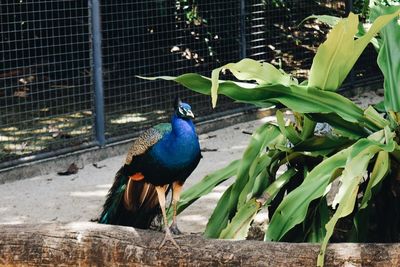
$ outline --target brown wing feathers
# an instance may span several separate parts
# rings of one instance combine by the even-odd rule
[[[127,184],[124,195],[123,200],[124,207],[131,212],[135,212],[141,208],[146,209],[151,209],[155,208],[158,204],[157,193],[156,195],[155,187],[152,185],[143,181],[134,181],[130,179]]]
[[[144,153],[152,146],[156,143],[162,138],[162,134],[154,128],[150,128],[142,133],[133,143],[131,147],[128,152],[126,159],[125,164],[129,165],[132,161],[134,157],[140,155]]]
[[[125,165],[117,174],[113,185],[108,195],[99,221],[102,223],[107,223],[134,226],[140,228],[149,228],[152,221],[155,216],[160,213],[157,194],[154,185],[145,182],[143,174],[139,171],[133,171],[133,174],[129,173],[129,177],[126,171],[128,166],[132,166],[132,162],[135,161],[135,157],[142,155],[150,148],[162,138],[162,132],[154,128],[151,128],[142,133],[133,143],[129,150],[125,161]]]
[[[123,200],[123,204],[126,210],[130,212],[134,213],[140,210],[150,212],[158,209],[158,202],[157,193],[155,189],[154,185],[144,182],[144,177],[142,173],[138,172],[130,176],[124,193]],[[135,157],[143,154],[161,138],[162,136],[157,130],[153,129],[148,129],[139,136],[134,142],[128,152],[125,162],[125,164],[129,165],[134,161]]]

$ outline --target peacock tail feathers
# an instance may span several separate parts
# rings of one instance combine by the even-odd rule
[[[104,204],[102,213],[100,216],[99,222],[105,224],[112,224],[116,216],[123,196],[125,191],[127,182],[129,178],[125,175],[122,167],[117,173],[113,184],[107,195],[105,204]]]

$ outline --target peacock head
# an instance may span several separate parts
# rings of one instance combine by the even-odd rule
[[[186,119],[193,119],[194,117],[194,115],[189,104],[183,102],[178,98],[176,98],[174,108],[175,106],[175,112],[178,117]]]

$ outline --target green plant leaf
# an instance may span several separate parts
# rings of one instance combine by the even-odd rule
[[[247,200],[247,195],[250,191],[242,193],[242,192],[249,180],[249,172],[253,162],[258,157],[261,152],[265,153],[265,147],[269,144],[281,140],[277,137],[281,134],[276,126],[269,124],[265,124],[258,128],[253,135],[248,146],[245,151],[237,169],[235,182],[229,187],[229,191],[225,191],[218,203],[211,216],[206,227],[205,236],[210,237],[217,238],[222,230],[226,227],[227,223],[240,207]],[[242,199],[238,199],[240,195]]]
[[[333,173],[339,168],[343,167],[350,152],[350,149],[345,149],[328,158],[316,166],[307,176],[302,184],[287,195],[282,201],[272,216],[270,223],[265,236],[266,240],[271,241],[278,241],[292,228],[303,221],[306,215],[308,207],[311,201],[323,195],[329,183]]]
[[[350,139],[357,140],[361,137],[368,137],[368,131],[361,125],[357,123],[347,121],[343,119],[335,113],[324,114],[318,113],[312,113],[306,115],[318,122],[327,123],[333,128],[334,128],[335,132],[342,136]]]
[[[372,106],[379,112],[382,113],[386,112],[384,101],[382,101],[378,103]]]
[[[177,214],[181,213],[185,209],[202,196],[208,194],[214,188],[221,183],[225,181],[236,174],[238,167],[240,164],[240,160],[233,160],[230,164],[223,168],[205,176],[202,180],[197,183],[183,192],[177,205]],[[172,208],[168,208],[168,216],[170,220],[172,217]]]
[[[277,69],[273,65],[269,64],[271,63],[256,61],[252,59],[246,58],[236,63],[229,63],[223,66],[212,71],[211,79],[212,83],[211,91],[213,107],[216,107],[219,76],[220,71],[229,70],[238,80],[245,81],[256,81],[258,85],[275,84],[281,84],[287,86],[294,84],[298,84],[297,80],[293,79],[290,75],[282,71]]]
[[[322,136],[314,136],[307,139],[297,144],[293,147],[293,151],[298,151],[317,152],[321,152],[321,155],[325,155],[344,147],[350,145],[355,142],[346,138],[337,136],[327,135]]]
[[[254,199],[252,199],[246,203],[240,208],[226,228],[221,231],[219,238],[224,239],[234,239],[243,240],[247,237],[250,226],[253,219],[260,207],[260,203],[259,203]]]
[[[261,152],[265,151],[266,146],[270,143],[273,143],[276,138],[281,134],[277,127],[271,124],[265,124],[257,129],[253,134],[249,144],[246,149],[242,157],[240,165],[237,171],[235,183],[234,184],[232,190],[229,207],[237,207],[238,210],[246,201],[247,195],[250,191],[243,191],[246,185],[249,181],[249,179],[251,183],[257,176],[250,177],[249,174],[250,169],[253,163],[257,158]]]
[[[258,156],[253,162],[250,168],[249,173],[249,178],[246,184],[243,189],[240,193],[239,198],[239,203],[243,203],[248,201],[249,199],[253,197],[254,190],[259,191],[253,187],[255,187],[256,180],[259,179],[259,175],[271,164],[272,160],[270,156],[266,153],[261,156]],[[263,179],[267,179],[265,172]]]
[[[276,111],[276,116],[278,125],[281,132],[292,144],[296,144],[302,141],[302,138],[301,138],[299,133],[294,129],[293,125],[289,124],[288,126],[285,125],[286,123],[284,119],[283,113],[279,110]]]
[[[389,22],[400,13],[396,12],[395,13],[381,16],[376,19],[367,33],[363,36],[356,40],[353,39],[358,30],[358,16],[350,13],[348,17],[338,22],[328,35],[327,40],[318,48],[316,56],[314,57],[312,66],[310,71],[309,86],[332,91],[337,90],[345,79],[358,58],[367,45],[374,36],[377,33]]]
[[[340,22],[340,18],[335,16],[327,15],[316,15],[312,14],[314,15],[309,16],[302,20],[302,21],[299,25],[305,24],[304,23],[304,22],[311,19],[315,19],[330,26],[331,27],[333,27]]]
[[[320,202],[313,217],[313,220],[309,231],[307,234],[307,242],[313,243],[317,243],[322,242],[326,234],[325,224],[328,223],[329,219],[329,210],[326,199],[327,198],[323,197]]]
[[[265,190],[263,194],[263,198],[259,200],[254,198],[251,199],[242,206],[241,207],[224,230],[220,234],[219,238],[226,239],[246,239],[252,220],[262,206],[269,204],[274,198],[283,186],[296,174],[296,170],[290,168],[284,173],[280,176]]]
[[[326,159],[319,164],[308,174],[303,183],[287,195],[280,204],[271,219],[266,236],[268,240],[274,241],[279,240],[292,228],[303,221],[306,215],[309,204],[314,200],[324,195],[333,175],[337,169],[344,168],[347,162],[365,150],[373,154],[381,150],[390,151],[394,151],[395,145],[393,141],[387,144],[381,144],[387,135],[382,129],[381,131],[367,138],[363,138],[359,140],[354,144],[346,149],[340,151],[334,155]]]
[[[340,178],[341,184],[339,190],[334,199],[332,206],[334,207],[338,204],[338,208],[330,220],[326,225],[326,235],[321,245],[321,249],[317,261],[317,266],[323,266],[326,248],[329,240],[333,233],[334,227],[339,219],[352,213],[354,209],[358,192],[358,189],[370,161],[376,154],[383,151],[387,153],[394,151],[397,145],[393,139],[393,134],[388,127],[385,127],[383,139],[380,134],[373,134],[367,139],[361,139],[353,146],[341,177]],[[371,186],[378,180],[382,179],[386,172],[385,170],[376,170],[374,180],[371,185]],[[381,154],[382,160],[384,160],[385,155]],[[370,145],[362,146],[362,143]]]
[[[315,129],[315,127],[317,123],[313,120],[308,117],[303,115],[303,122],[301,134],[301,139],[304,140],[305,140],[310,137],[313,136]]]
[[[250,103],[255,102],[266,101],[269,103],[282,104],[296,112],[303,113],[322,113],[326,114],[333,113],[340,117],[346,121],[354,123],[358,123],[368,128],[373,131],[380,130],[376,125],[364,117],[363,110],[348,99],[334,92],[324,91],[309,87],[298,85],[292,85],[289,87],[279,84],[265,85],[258,85],[240,82],[224,81],[218,81],[218,93],[222,94],[237,101]],[[149,80],[162,79],[176,82],[196,92],[208,95],[210,95],[211,79],[194,73],[190,73],[175,77],[168,76],[152,77],[140,77]]]
[[[382,39],[382,44],[379,51],[378,58],[378,64],[384,76],[384,91],[385,89],[384,100],[386,111],[391,111],[400,112],[400,41],[400,26],[397,19],[393,19],[384,27],[380,30],[380,36]],[[400,6],[385,7],[383,6],[375,6],[371,8],[371,16],[374,17],[384,14],[389,14],[395,12],[399,12]]]
[[[327,15],[311,15],[303,20],[300,24],[300,25],[304,23],[307,20],[311,19],[315,19],[321,22],[326,24],[331,27],[333,27],[339,22],[341,18],[339,17]],[[365,35],[366,31],[362,23],[358,23],[358,31],[355,36],[355,37],[359,38]],[[370,42],[375,48],[378,52],[380,46],[379,41],[375,38],[371,38]]]
[[[377,184],[381,182],[383,178],[387,175],[390,169],[390,164],[389,153],[385,151],[380,151],[378,154],[374,167],[370,176],[370,178],[366,189],[365,189],[363,197],[361,202],[360,209],[364,209],[367,206],[368,202],[371,198],[372,194],[372,190]]]
[[[328,242],[330,238],[333,233],[334,228],[336,224],[339,219],[348,215],[353,211],[355,204],[359,185],[367,168],[369,162],[375,154],[373,150],[367,147],[367,148],[350,160],[346,165],[340,179],[342,183],[336,196],[333,203],[333,207],[337,204],[339,205],[337,209],[333,216],[326,225],[326,234],[322,242],[320,252],[318,256],[317,262],[317,266],[324,266],[324,261],[325,253]]]
[[[349,241],[354,242],[366,242],[367,240],[368,223],[369,211],[370,205],[367,204],[372,197],[372,193],[374,188],[379,187],[379,185],[383,179],[389,172],[390,168],[390,164],[389,153],[385,151],[380,151],[377,157],[371,174],[370,175],[368,183],[363,195],[363,197],[358,211],[353,220],[354,224],[351,233]]]
[[[369,106],[364,112],[365,117],[376,125],[380,128],[384,128],[384,127],[389,125],[390,123],[390,122],[383,118],[373,107],[374,106]]]
[[[218,238],[221,232],[226,226],[228,224],[229,218],[230,210],[227,209],[231,192],[233,186],[231,184],[226,191],[223,194],[219,200],[212,214],[209,219],[204,232],[204,236],[208,238]]]

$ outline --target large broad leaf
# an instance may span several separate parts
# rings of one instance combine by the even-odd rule
[[[260,155],[260,153],[264,153],[265,149],[268,144],[273,142],[281,134],[275,125],[269,124],[265,124],[257,129],[253,135],[242,157],[240,165],[237,170],[236,179],[232,189],[232,192],[229,206],[233,207],[237,205],[238,208],[245,203],[246,199],[247,192],[243,190],[248,182],[250,180],[254,180],[258,173],[256,175],[250,176],[250,170],[252,165],[257,159]],[[267,163],[268,161],[264,162]]]
[[[373,131],[379,130],[378,126],[363,116],[363,110],[348,99],[334,92],[324,91],[310,87],[298,85],[285,86],[281,84],[259,85],[241,82],[223,81],[219,81],[218,86],[218,93],[222,94],[235,100],[249,103],[265,101],[276,104],[280,103],[296,112],[303,113],[322,113],[326,114],[333,113],[340,117],[346,121],[361,124],[362,127],[366,127]],[[176,77],[166,76],[141,78],[152,80],[159,79],[174,81],[196,92],[208,95],[211,94],[211,88],[212,84],[211,79],[194,73],[189,73]]]
[[[229,211],[227,211],[227,207],[231,193],[232,187],[232,185],[228,187],[228,188],[223,194],[219,200],[211,216],[210,217],[205,229],[204,236],[210,238],[218,238],[221,231],[225,228],[228,223],[229,219]]]
[[[310,118],[317,122],[327,123],[334,128],[335,132],[340,135],[352,139],[357,140],[361,137],[368,137],[368,132],[362,125],[344,120],[341,117],[334,113],[327,114],[317,113],[313,113],[311,114],[307,114]]]
[[[259,155],[253,162],[250,167],[248,175],[250,177],[240,193],[238,201],[239,205],[244,203],[254,196],[254,193],[259,191],[259,188],[257,188],[256,182],[258,182],[260,187],[263,183],[259,180],[266,180],[268,183],[270,178],[266,171],[266,168],[271,165],[273,159],[267,154],[269,153],[265,153]]]
[[[314,136],[307,139],[297,144],[293,147],[293,151],[315,152],[319,152],[321,156],[322,155],[326,155],[332,152],[350,145],[355,142],[347,138],[329,135],[322,136]]]
[[[371,145],[365,148],[357,148],[354,146],[349,157],[341,177],[339,178],[341,183],[338,192],[335,197],[332,204],[333,207],[338,206],[337,210],[326,225],[326,234],[322,243],[320,252],[318,256],[317,263],[318,266],[323,266],[326,248],[329,240],[333,233],[336,224],[339,219],[352,213],[355,207],[359,186],[367,169],[370,160],[378,153],[382,159],[377,158],[380,161],[385,159],[385,154],[394,151],[397,145],[393,140],[394,135],[387,126],[384,130],[384,138],[381,138],[379,133],[374,134],[369,137],[369,140],[380,141],[378,146],[377,144]],[[371,186],[375,185],[386,175],[387,169],[386,171],[383,165],[383,170],[375,169],[375,171],[372,175],[372,181]],[[361,208],[365,208],[366,202],[362,203]],[[368,201],[368,195],[367,197],[365,201]],[[366,192],[366,194],[370,194],[370,192]]]
[[[378,188],[381,182],[386,176],[389,172],[390,168],[390,164],[389,153],[385,151],[380,151],[377,156],[374,165],[372,172],[369,177],[369,180],[366,188],[364,191],[363,197],[358,211],[353,220],[354,224],[349,241],[352,242],[367,242],[368,232],[368,218],[370,213],[369,209],[371,205],[368,205],[369,200],[372,199],[373,189]]]
[[[302,222],[305,218],[309,206],[312,201],[324,195],[333,175],[337,169],[344,168],[349,161],[364,151],[368,151],[368,153],[374,154],[382,150],[390,152],[394,150],[395,146],[393,140],[387,144],[381,144],[385,138],[383,130],[367,138],[361,139],[349,148],[343,150],[328,158],[316,166],[307,176],[302,184],[286,196],[276,210],[271,220],[266,236],[267,240],[279,240],[291,229],[296,225]]]
[[[333,27],[339,22],[341,18],[339,17],[327,15],[311,15],[303,20],[300,24],[302,24],[306,21],[310,19],[315,19],[321,22],[326,24],[331,27]],[[354,37],[359,38],[365,35],[366,31],[364,27],[363,23],[359,23],[358,27],[358,31]],[[380,46],[380,42],[377,38],[373,37],[375,38],[371,38],[370,42],[375,48],[378,52]],[[367,2],[369,1],[364,1]]]
[[[386,110],[391,111],[400,112],[400,40],[400,26],[396,18],[389,22],[386,26],[381,29],[380,35],[383,41],[378,54],[378,64],[384,76],[384,83],[385,97],[384,101]],[[370,18],[373,20],[380,15],[384,14],[388,14],[400,11],[400,6],[385,7],[381,6],[372,6]]]
[[[264,192],[262,201],[253,198],[244,204],[238,211],[224,230],[220,234],[219,238],[228,239],[246,239],[250,225],[254,217],[257,213],[260,208],[264,205],[268,205],[274,198],[283,186],[295,175],[297,171],[292,168],[290,168],[283,174],[276,179]]]
[[[224,239],[232,239],[243,240],[247,237],[250,226],[253,219],[257,212],[260,208],[260,204],[254,199],[252,199],[246,203],[240,208],[226,228],[221,231],[219,238]]]
[[[368,147],[349,160],[344,169],[342,176],[340,177],[341,185],[332,205],[335,206],[338,204],[338,208],[332,217],[326,225],[326,234],[321,245],[321,249],[318,256],[317,265],[319,266],[323,266],[326,248],[327,245],[336,224],[339,219],[348,215],[353,211],[355,204],[359,185],[368,166],[369,162],[375,154],[377,149],[373,149],[373,147]]]
[[[281,202],[271,219],[271,221],[264,238],[269,241],[278,241],[291,229],[296,225],[300,223],[304,220],[310,203],[324,194],[334,172],[345,165],[348,155],[350,152],[350,148],[348,148],[339,152],[317,165],[307,176],[302,184],[287,195]]]
[[[311,225],[307,233],[306,237],[306,241],[310,243],[317,243],[322,242],[326,234],[325,224],[328,223],[329,219],[329,213],[330,211],[328,207],[326,197],[322,197],[320,202],[318,206],[316,207]]]
[[[280,133],[276,126],[270,124],[266,124],[257,129],[257,130],[253,135],[247,148],[246,149],[237,169],[235,181],[223,195],[218,202],[216,207],[213,212],[206,227],[205,234],[208,237],[212,237],[217,238],[222,230],[226,227],[227,223],[236,212],[239,206],[245,203],[246,199],[246,193],[241,194],[242,191],[246,186],[250,179],[249,172],[253,162],[259,158],[260,153],[264,153],[266,146],[269,144],[279,140],[277,138]]]
[[[272,65],[266,62],[261,62],[246,58],[236,63],[229,63],[219,68],[213,70],[211,77],[212,83],[211,92],[213,104],[214,108],[217,101],[217,95],[219,79],[219,75],[221,71],[225,70],[229,70],[238,80],[245,81],[250,81],[255,80],[259,85],[276,84],[280,84],[285,86],[289,86],[292,84],[298,84],[297,80],[293,79],[290,75],[282,71],[277,69]]]
[[[300,24],[301,25],[305,23],[305,21],[312,19],[315,19],[330,26],[331,27],[333,27],[340,22],[340,18],[335,16],[327,15],[311,15],[302,20]]]
[[[400,13],[397,11],[392,14],[380,16],[376,19],[367,33],[359,39],[355,40],[353,39],[358,30],[358,16],[350,13],[348,17],[338,22],[328,35],[327,39],[318,49],[316,56],[314,57],[312,66],[310,71],[309,86],[332,91],[337,90],[340,86],[367,45],[370,41],[382,28]]]
[[[296,144],[302,141],[302,139],[300,135],[295,129],[293,125],[289,121],[289,125],[287,127],[285,122],[283,113],[279,110],[276,113],[277,122],[280,130],[283,135],[293,144]]]

